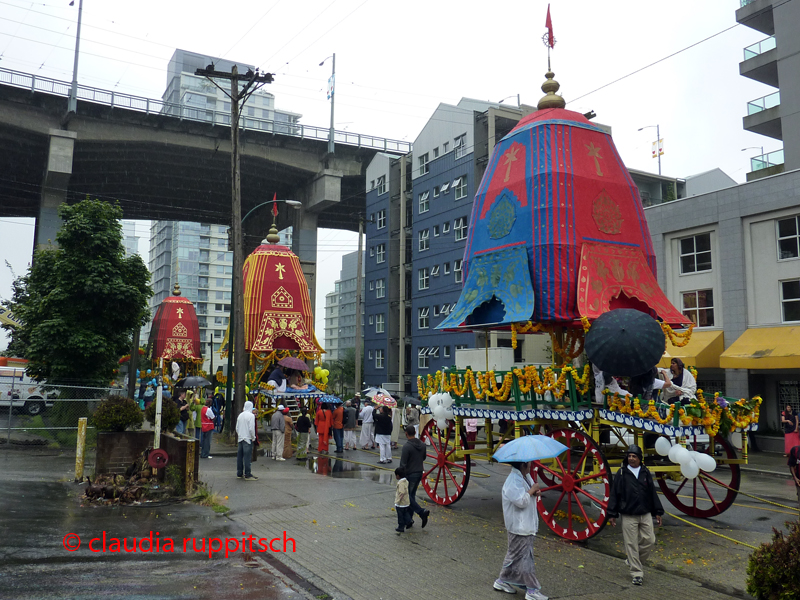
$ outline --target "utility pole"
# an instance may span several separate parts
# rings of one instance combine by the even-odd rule
[[[323,67],[324,62],[330,58],[332,58],[332,74],[329,80],[329,96],[331,103],[331,114],[328,147],[328,154],[334,154],[334,108],[335,86],[335,52],[333,55],[328,57],[318,64]]]
[[[363,237],[364,219],[359,215],[359,235],[358,240],[357,271],[356,310],[355,358],[355,387],[354,392],[359,392],[361,389],[361,357],[363,353],[362,330],[362,313],[361,309],[362,295],[361,291],[363,282],[362,273]]]
[[[231,157],[232,179],[232,217],[231,228],[233,235],[232,311],[230,318],[230,333],[228,347],[229,354],[233,350],[234,373],[229,372],[229,382],[232,375],[236,383],[233,401],[229,392],[226,399],[226,421],[229,433],[233,433],[234,416],[239,414],[243,408],[245,397],[246,374],[249,362],[245,352],[244,327],[243,268],[243,241],[240,180],[239,131],[240,101],[244,104],[256,89],[267,83],[273,83],[273,74],[249,70],[243,75],[239,75],[236,64],[229,73],[216,71],[212,62],[206,69],[197,69],[195,74],[206,77],[231,99]],[[230,94],[219,86],[213,79],[228,79],[231,83]],[[247,81],[240,92],[239,81]]]

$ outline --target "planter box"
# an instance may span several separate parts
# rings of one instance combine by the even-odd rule
[[[152,446],[154,437],[154,433],[150,431],[127,431],[123,432],[102,432],[97,435],[96,457],[95,470],[97,474],[119,474],[124,475],[127,470],[143,451]],[[191,484],[197,481],[199,470],[199,443],[196,439],[164,433],[161,433],[160,447],[168,453],[168,465],[176,465],[180,467],[187,489],[191,489]],[[163,481],[165,469],[159,469],[158,478]]]

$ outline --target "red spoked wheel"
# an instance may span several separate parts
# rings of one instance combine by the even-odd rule
[[[736,499],[741,480],[740,468],[738,464],[717,463],[716,469],[710,473],[702,472],[693,480],[686,479],[678,470],[678,480],[671,479],[668,473],[658,473],[658,482],[663,494],[672,505],[682,512],[692,517],[705,518],[719,515],[730,507]],[[715,444],[726,458],[737,459],[736,452],[728,441],[718,435],[715,438]],[[687,444],[687,448],[697,450],[696,436],[694,441]],[[710,454],[710,444],[705,453]]]
[[[470,476],[470,461],[468,457],[464,456],[460,458],[456,456],[455,435],[455,424],[452,420],[447,422],[447,427],[443,430],[439,429],[435,421],[431,420],[426,425],[420,435],[420,439],[427,444],[427,459],[421,483],[430,498],[436,503],[443,506],[451,505],[459,500],[466,491]],[[462,450],[466,447],[466,432],[462,430],[460,438]],[[430,460],[435,461],[431,467]]]
[[[580,430],[560,429],[552,432],[550,436],[570,449],[551,461],[535,461],[532,466],[532,476],[542,484],[542,494],[538,503],[539,515],[549,528],[560,537],[575,541],[586,541],[601,531],[607,522],[607,506],[610,494],[610,470],[605,457],[592,438]]]

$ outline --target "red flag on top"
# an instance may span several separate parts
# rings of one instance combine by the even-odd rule
[[[272,212],[274,217],[277,217],[278,213],[277,204],[276,202],[277,198],[277,194],[278,193],[274,192]]]
[[[554,42],[553,29],[552,22],[550,14],[550,5],[548,4],[547,14],[546,21],[546,27],[548,31],[548,39],[547,43],[552,49],[554,46]]]

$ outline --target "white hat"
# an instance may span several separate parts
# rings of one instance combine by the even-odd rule
[[[285,407],[283,407],[285,406],[281,404],[277,406],[277,410],[279,411],[283,411]]]

